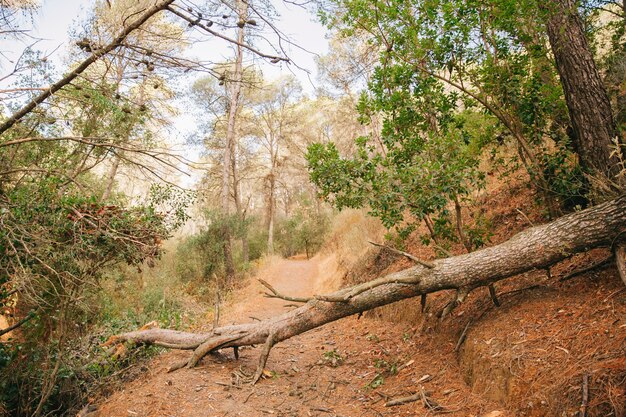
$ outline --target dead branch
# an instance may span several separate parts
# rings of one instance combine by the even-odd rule
[[[352,298],[362,293],[375,288],[379,286],[391,283],[400,284],[417,284],[418,278],[412,277],[405,277],[387,276],[381,278],[375,279],[371,281],[348,288],[349,291],[338,294],[336,293],[328,295],[315,295],[314,298],[318,300],[329,302],[347,302]]]
[[[579,412],[580,417],[586,417],[587,415],[587,410],[589,399],[589,377],[588,373],[583,375],[582,390],[582,398],[580,410],[580,414]]]
[[[607,258],[597,263],[593,264],[589,266],[572,272],[560,278],[559,277],[559,282],[563,282],[571,279],[578,276],[599,268],[602,268],[609,265],[613,259],[613,254]],[[616,259],[617,261],[617,256]]]
[[[488,285],[488,288],[492,301],[496,307],[500,307],[500,302],[499,302],[495,288],[493,284],[489,284],[491,285]]]
[[[525,230],[504,243],[477,251],[436,261],[433,269],[415,266],[391,274],[368,283],[342,289],[328,295],[315,297],[302,306],[275,317],[258,322],[226,326],[215,329],[211,333],[198,334],[162,329],[150,329],[126,333],[111,337],[108,344],[130,340],[137,343],[152,344],[157,341],[175,344],[192,344],[203,345],[202,351],[194,352],[196,358],[211,345],[214,350],[239,346],[249,346],[264,343],[265,347],[259,363],[265,363],[271,347],[279,342],[339,319],[398,301],[443,290],[458,289],[455,301],[462,300],[469,290],[536,269],[543,269],[565,259],[573,254],[609,244],[626,230],[626,194],[612,201],[564,216],[550,223]]]
[[[306,303],[311,300],[308,298],[293,297],[281,294],[276,289],[263,279],[258,278],[256,279],[272,293],[265,293],[265,296],[269,298],[275,298],[282,299],[288,301],[302,303]]]
[[[368,242],[375,246],[383,248],[389,251],[403,256],[427,268],[432,269],[436,266],[431,262],[419,259],[413,255],[385,245],[376,243],[371,241]]]
[[[197,18],[190,17],[171,6],[166,6],[167,10],[193,25],[214,36],[246,49],[263,58],[270,59],[273,63],[281,61],[289,62],[289,58],[266,54],[245,43],[240,42],[232,38],[226,36],[216,31],[211,29],[206,25],[199,22]]]
[[[276,342],[275,341],[275,333],[270,333],[267,337],[261,354],[259,358],[259,362],[255,373],[251,382],[253,385],[257,382],[263,374],[264,369],[268,359],[270,351]]]
[[[28,314],[28,315],[12,325],[4,329],[0,329],[0,336],[1,336],[15,330],[23,325],[33,318],[36,315],[32,312]]]
[[[458,340],[454,350],[457,353],[465,340],[467,333],[468,329],[472,322],[472,320],[469,320],[461,334]]]
[[[385,403],[385,407],[390,407],[402,405],[417,401],[422,399],[422,395],[421,392],[410,396],[394,399]]]

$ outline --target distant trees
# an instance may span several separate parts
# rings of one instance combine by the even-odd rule
[[[294,237],[285,235],[283,229],[289,226],[290,218],[305,207],[312,206],[320,216],[319,204],[313,204],[315,191],[309,184],[304,154],[307,145],[317,139],[327,115],[323,106],[302,96],[300,86],[293,77],[283,77],[267,83],[256,72],[244,72],[237,113],[234,147],[231,154],[230,203],[237,208],[237,217],[241,225],[242,256],[245,260],[248,222],[262,220],[264,226],[265,252],[291,254],[295,247],[305,251],[305,244],[285,245],[285,240]],[[209,166],[205,181],[206,190],[215,190],[225,162],[220,157],[223,152],[228,123],[229,92],[222,92],[214,81],[203,79],[196,82],[193,95],[199,104],[212,98],[212,117],[203,128],[203,132]],[[280,248],[275,248],[278,234]],[[223,68],[231,68],[231,63],[226,63]],[[300,215],[302,222],[307,220]]]

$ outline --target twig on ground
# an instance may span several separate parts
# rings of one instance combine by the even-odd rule
[[[456,352],[458,352],[461,346],[465,340],[467,332],[471,323],[472,323],[472,320],[469,320],[461,334],[458,340],[454,350]]]
[[[587,415],[587,411],[589,396],[589,377],[588,373],[583,375],[582,390],[582,400],[580,410],[580,417],[586,417]]]

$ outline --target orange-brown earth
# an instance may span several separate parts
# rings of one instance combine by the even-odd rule
[[[99,405],[99,416],[191,417],[212,416],[417,416],[442,414],[454,416],[583,416],[626,416],[626,290],[612,264],[561,282],[558,278],[604,259],[608,253],[600,249],[565,262],[549,271],[534,271],[496,284],[502,306],[498,308],[492,304],[485,288],[477,290],[441,324],[435,316],[453,294],[442,293],[429,296],[426,312],[421,313],[418,300],[408,300],[372,311],[360,318],[350,317],[280,343],[271,351],[265,378],[253,387],[244,381],[255,369],[260,348],[242,348],[237,362],[230,351],[205,358],[197,368],[167,373],[166,368],[190,353],[168,352],[151,361],[146,373]],[[303,296],[330,290],[328,258],[318,257],[311,260],[275,260],[259,274],[282,293]],[[292,308],[287,301],[263,298],[261,285],[251,280],[250,285],[236,293],[221,315],[233,323],[267,318]],[[533,222],[541,222],[539,214],[533,216],[529,196],[514,191],[500,194],[493,202],[492,216],[497,227],[494,244]],[[345,277],[346,283],[360,281],[407,266],[408,262],[374,251],[360,263],[362,267]],[[405,405],[385,407],[387,401],[424,392],[425,397]],[[425,258],[430,254],[416,245],[409,250]],[[583,407],[583,390],[589,399]]]

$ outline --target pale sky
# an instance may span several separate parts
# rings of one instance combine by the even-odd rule
[[[289,68],[300,81],[306,92],[312,93],[314,88],[310,80],[316,83],[316,73],[315,54],[325,54],[328,49],[328,43],[325,37],[326,31],[312,14],[300,7],[285,3],[281,0],[271,0],[281,17],[275,24],[282,31],[297,45],[313,53],[308,53],[296,47],[292,47],[288,50],[289,56],[299,67],[311,72],[310,78],[305,72],[292,65],[280,64],[272,65],[268,63],[262,64],[261,69],[267,78],[275,78],[281,74],[290,73]],[[74,24],[86,16],[93,4],[93,0],[41,0],[42,6],[33,16],[33,37],[45,39],[36,44],[36,49],[49,53],[55,51],[51,58],[62,70],[67,59],[69,41],[67,36]],[[206,42],[194,45],[188,53],[201,59],[218,62],[232,57],[232,52],[224,42],[210,42],[209,48]],[[14,58],[31,42],[28,38],[18,41],[0,41],[0,50]],[[2,73],[11,67],[3,58]],[[260,48],[267,52],[274,52],[266,48]]]
[[[273,79],[285,74],[293,74],[298,78],[306,94],[313,95],[317,81],[317,70],[314,56],[326,54],[328,47],[328,43],[325,37],[326,31],[316,19],[314,15],[300,7],[285,3],[281,0],[270,0],[281,17],[273,23],[295,44],[310,52],[306,52],[296,47],[286,47],[289,57],[297,65],[285,64],[271,64],[265,60],[257,60],[266,79]],[[80,27],[75,25],[80,24],[91,10],[95,0],[41,0],[41,7],[31,16],[24,17],[32,25],[32,37],[43,39],[36,44],[35,48],[51,55],[49,60],[61,71],[52,80],[58,79],[69,63],[75,60],[70,54],[77,51],[71,44],[68,35],[72,29],[80,31]],[[193,45],[186,54],[190,58],[197,58],[204,61],[220,62],[232,58],[234,54],[231,46],[222,41],[211,40],[210,35],[202,35],[196,32],[195,37],[208,40]],[[197,123],[192,112],[182,109],[181,114],[172,121],[172,128],[167,135],[169,143],[180,145],[189,134],[195,131]],[[0,58],[0,74],[5,75],[14,65],[6,59],[14,60],[33,41],[27,37],[20,40],[0,41],[0,50],[3,54]],[[180,85],[182,97],[193,81],[204,74],[190,74],[181,80]],[[186,146],[188,158],[195,159],[199,157],[199,149],[190,149]],[[263,52],[274,53],[269,47],[258,45]],[[188,178],[183,181],[187,185],[194,180]],[[10,80],[5,80],[1,85],[5,87]]]

